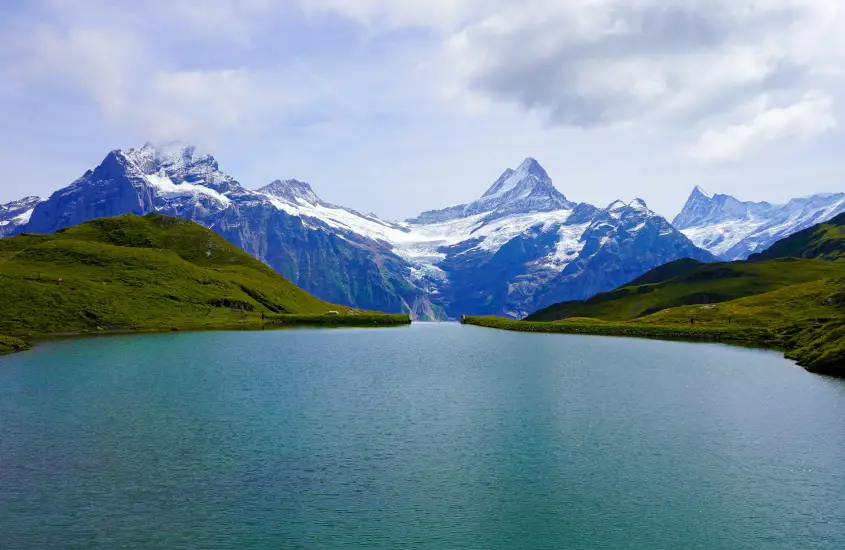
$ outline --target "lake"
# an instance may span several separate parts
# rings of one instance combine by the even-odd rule
[[[187,333],[99,338],[46,343],[27,353],[0,358],[0,548],[458,548],[845,549],[845,381],[808,374],[774,352],[718,345],[617,338],[503,332],[454,324],[417,324],[400,328]]]

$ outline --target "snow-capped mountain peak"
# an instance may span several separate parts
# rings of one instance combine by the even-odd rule
[[[556,189],[547,173],[535,159],[528,157],[515,169],[507,169],[480,198],[472,202],[440,210],[425,212],[418,217],[407,221],[413,224],[435,223],[464,218],[481,214],[487,214],[492,218],[515,214],[525,214],[535,212],[550,212],[560,210],[571,210],[575,205]]]
[[[533,158],[529,157],[522,162],[515,170],[509,168],[502,175],[483,195],[481,199],[487,199],[497,197],[501,197],[520,187],[522,192],[529,192],[537,187],[548,187],[554,189],[552,182],[547,173],[539,163]]]
[[[612,217],[618,219],[622,217],[637,216],[635,217],[652,216],[656,214],[649,209],[644,200],[639,197],[627,204],[618,199],[609,204],[603,211]]]
[[[230,176],[220,171],[219,166],[215,158],[211,154],[196,155],[196,147],[189,145],[168,144],[160,146],[147,142],[142,148],[125,151],[113,151],[116,156],[124,158],[135,165],[143,175],[169,179],[176,186],[183,184],[205,187],[218,193],[226,193],[230,191],[241,191],[241,186]]]
[[[312,205],[322,204],[323,201],[316,195],[309,184],[295,179],[287,180],[276,180],[258,190],[258,192],[287,201],[292,204],[305,203]]]
[[[712,199],[713,195],[709,193],[699,185],[696,185],[693,190],[691,194],[691,196],[700,196],[708,199]]]
[[[644,200],[640,198],[635,198],[628,206],[635,210],[646,212],[651,212]]]

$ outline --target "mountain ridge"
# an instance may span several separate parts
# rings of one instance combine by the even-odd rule
[[[405,222],[387,221],[323,201],[305,181],[278,179],[258,189],[249,189],[221,169],[211,155],[198,155],[193,147],[160,149],[148,144],[138,149],[111,151],[101,163],[35,206],[26,227],[15,227],[16,232],[50,233],[94,218],[154,212],[196,221],[262,261],[305,290],[332,303],[373,310],[422,312],[425,318],[454,319],[466,312],[522,316],[559,299],[582,298],[619,285],[655,266],[684,256],[710,262],[716,258],[696,246],[638,199],[626,204],[618,200],[605,208],[570,201],[556,187],[538,161],[530,157],[515,168],[508,168],[476,201],[426,213]]]
[[[711,252],[723,260],[729,261],[746,259],[752,254],[761,252],[782,238],[827,220],[845,211],[845,193],[822,193],[793,199],[781,205],[764,202],[740,201],[730,195],[721,194],[709,195],[696,185],[680,213],[673,219],[672,224],[699,246]]]

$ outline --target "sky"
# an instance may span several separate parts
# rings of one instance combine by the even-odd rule
[[[570,199],[604,206],[617,199],[643,198],[654,211],[672,218],[695,185],[744,200],[779,202],[815,192],[844,192],[845,4],[839,0],[221,0],[5,0],[0,3],[0,203],[31,195],[47,196],[97,165],[110,150],[137,147],[148,141],[190,143],[216,157],[222,169],[253,189],[277,179],[295,178],[309,182],[322,199],[394,220],[478,198],[504,170],[532,155],[547,169],[557,188]]]

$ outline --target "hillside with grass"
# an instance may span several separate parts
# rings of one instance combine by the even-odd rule
[[[407,321],[407,316],[355,311],[324,302],[306,293],[268,267],[214,233],[192,222],[155,214],[142,217],[129,215],[95,220],[48,235],[25,234],[0,240],[0,336],[0,353],[24,349],[32,339],[65,334],[158,330],[185,330],[223,328],[259,328],[263,325],[309,324],[350,325],[395,324]]]
[[[763,253],[741,262],[706,264],[684,260],[661,266],[627,285],[583,301],[563,302],[537,312],[522,322],[491,318],[468,318],[467,322],[487,327],[527,331],[741,341],[785,349],[786,355],[813,372],[845,376],[845,215],[781,240]]]
[[[786,257],[807,258],[818,258],[830,260],[836,260],[845,259],[845,212],[826,222],[818,224],[775,243],[768,249],[761,253],[750,256],[749,261],[756,262]]]
[[[648,273],[641,278],[651,282],[640,284],[636,281],[612,291],[599,294],[587,300],[558,303],[528,316],[526,321],[553,321],[575,317],[591,317],[619,321],[635,319],[669,308],[690,305],[707,305],[770,292],[784,287],[837,277],[845,274],[845,264],[817,259],[781,258],[763,262],[740,262],[701,264],[690,269],[686,265],[676,276],[672,265],[663,266],[664,275]]]

